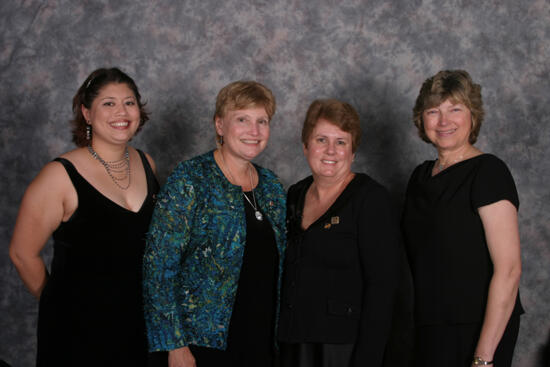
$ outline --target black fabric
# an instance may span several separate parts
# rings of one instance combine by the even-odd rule
[[[408,184],[402,224],[415,290],[415,324],[422,330],[429,326],[449,326],[461,324],[481,324],[483,320],[493,268],[485,237],[482,221],[478,213],[478,208],[501,200],[509,200],[514,206],[519,207],[519,202],[513,178],[505,164],[494,155],[483,154],[456,164],[432,177],[433,161],[426,161],[415,169]],[[420,336],[415,343],[417,350],[436,350],[431,343],[437,341],[437,337],[432,339]],[[454,343],[457,352],[466,348],[473,353],[477,339],[476,335],[474,339]],[[512,315],[521,315],[523,311],[518,293]]]
[[[262,221],[257,221],[251,204],[243,197],[246,215],[246,243],[235,302],[233,307],[229,330],[226,351],[191,345],[190,348],[199,367],[229,366],[242,367],[273,366],[275,355],[274,348],[275,320],[277,299],[278,255],[275,238],[271,225],[264,214]],[[255,202],[251,191],[246,193],[252,203]]]
[[[306,193],[313,181],[311,176],[290,187],[287,200],[288,243],[285,258],[281,307],[278,336],[280,341],[289,343],[354,344],[351,366],[380,366],[390,327],[394,292],[399,274],[399,231],[396,222],[391,214],[391,205],[386,190],[365,174],[357,174],[328,210],[305,231],[301,227],[302,214]]]
[[[477,342],[481,329],[481,323],[476,323],[472,324],[440,325],[421,326],[417,328],[415,338],[418,342],[415,350],[414,367],[436,366],[455,367],[470,367],[473,359]],[[520,315],[513,315],[509,321],[499,344],[496,350],[493,358],[494,366],[503,367],[510,367],[512,364],[514,348],[518,337],[520,322]]]
[[[350,365],[351,358],[354,344],[334,344],[312,343],[281,343],[280,347],[281,353],[281,367],[345,367]]]
[[[412,175],[408,186],[402,223],[415,289],[415,321],[417,325],[436,325],[458,323],[475,323],[483,320],[489,285],[493,270],[482,223],[477,210],[481,206],[501,200],[508,200],[518,208],[519,202],[513,178],[505,164],[494,155],[483,154],[456,164],[432,177],[431,172],[435,161],[427,161],[416,168]],[[524,313],[518,296],[513,314]]]
[[[147,358],[145,327],[142,308],[141,275],[145,237],[154,206],[154,198],[159,186],[145,156],[139,152],[146,173],[148,193],[139,211],[135,213],[122,207],[105,197],[82,177],[70,161],[60,158],[55,160],[63,164],[78,194],[78,207],[69,220],[61,224],[53,234],[54,241],[54,255],[51,266],[51,274],[41,295],[39,309],[37,366],[145,366]]]

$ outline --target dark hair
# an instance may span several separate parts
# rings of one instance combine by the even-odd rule
[[[342,131],[350,133],[352,137],[352,152],[355,153],[360,143],[361,133],[361,129],[359,116],[355,109],[350,104],[334,99],[320,99],[312,102],[308,109],[302,131],[302,142],[307,148],[307,143],[316,125],[320,119],[326,120],[341,129]]]
[[[73,141],[78,147],[82,147],[88,145],[86,138],[86,129],[87,123],[82,113],[81,105],[90,109],[94,100],[99,94],[102,88],[111,83],[124,83],[131,89],[136,98],[140,113],[140,122],[136,134],[140,131],[143,126],[149,119],[149,113],[144,109],[145,103],[141,101],[141,96],[137,86],[132,78],[116,67],[114,68],[101,68],[94,71],[88,76],[73,98],[73,118],[71,121],[72,127]]]
[[[255,81],[236,81],[227,85],[221,89],[217,96],[215,111],[213,119],[215,123],[216,117],[223,118],[228,111],[256,107],[263,107],[266,111],[269,121],[275,113],[276,105],[275,98],[270,89]],[[220,142],[220,137],[216,132],[217,141]]]
[[[463,70],[444,70],[439,72],[435,75],[425,80],[421,88],[413,110],[413,121],[418,130],[418,134],[425,142],[432,143],[426,135],[422,118],[423,112],[426,110],[439,105],[448,99],[454,103],[460,103],[465,105],[470,111],[472,119],[472,125],[469,137],[469,143],[474,144],[477,139],[484,116],[484,112],[480,85],[473,82],[469,74]]]

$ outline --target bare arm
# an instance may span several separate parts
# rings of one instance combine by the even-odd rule
[[[190,347],[181,347],[183,348],[178,348],[174,350],[169,351],[168,357],[169,367],[196,367],[195,360],[189,348]]]
[[[487,361],[492,361],[497,347],[503,334],[514,307],[519,285],[521,270],[520,243],[516,207],[507,200],[502,200],[495,203],[481,207],[478,210],[484,227],[486,239],[494,269],[489,288],[488,298],[484,320],[479,340],[474,354]]]
[[[76,207],[76,194],[68,177],[61,164],[53,162],[47,165],[30,184],[25,193],[21,204],[10,245],[9,251],[10,257],[25,285],[35,297],[39,298],[46,281],[46,268],[40,253],[48,239],[64,218],[69,216]],[[75,197],[69,195],[71,188]]]

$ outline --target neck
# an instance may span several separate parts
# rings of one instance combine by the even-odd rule
[[[232,155],[227,153],[223,148],[220,148],[219,151],[222,157],[223,163],[225,163],[226,167],[230,169],[233,176],[244,176],[249,174],[248,171],[251,163],[247,160],[237,158]]]
[[[217,149],[214,157],[221,169],[227,179],[234,185],[241,186],[244,191],[250,191],[255,187],[256,173],[250,161],[243,159],[239,159],[228,153],[222,148]]]
[[[124,157],[127,146],[126,144],[115,145],[111,144],[105,144],[98,140],[92,139],[91,145],[94,151],[102,157],[106,161],[111,161],[118,160]]]
[[[340,177],[335,178],[331,177],[330,178],[319,176],[313,176],[314,180],[310,188],[312,194],[313,194],[318,198],[328,197],[335,193],[341,192],[353,178],[354,174],[350,171]]]
[[[438,149],[438,164],[446,166],[448,165],[464,159],[468,158],[474,149],[469,143],[463,146],[453,150]]]

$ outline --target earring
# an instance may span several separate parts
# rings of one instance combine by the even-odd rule
[[[220,136],[219,138],[219,142],[222,147],[224,143],[223,139],[223,136]]]
[[[86,127],[86,140],[89,141],[91,140],[91,125],[88,124]],[[89,121],[88,122],[89,124]]]

